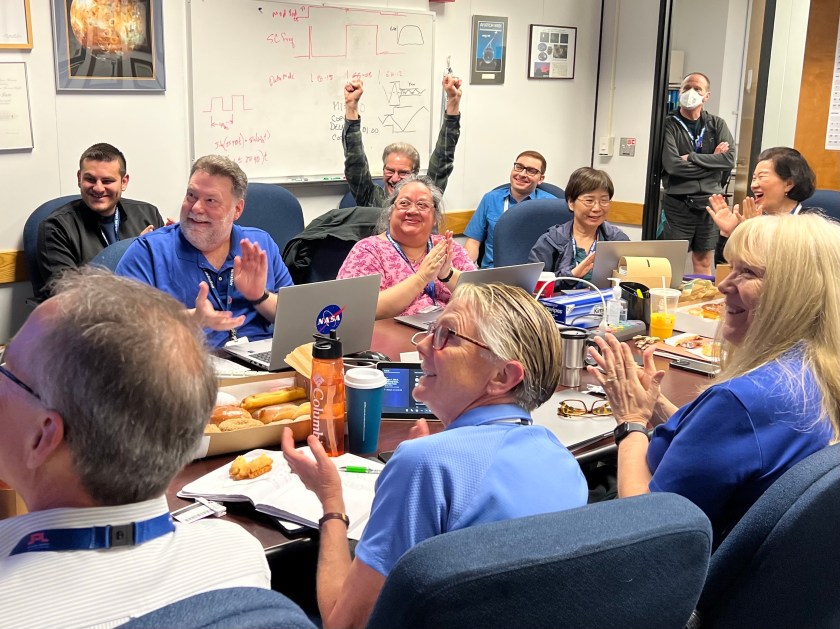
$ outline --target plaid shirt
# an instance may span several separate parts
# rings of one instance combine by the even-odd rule
[[[360,120],[345,120],[342,136],[345,158],[345,177],[358,206],[373,207],[384,207],[387,197],[385,190],[373,183],[368,162],[363,146]],[[454,115],[445,114],[434,151],[430,157],[427,174],[441,190],[445,190],[450,175],[453,169],[455,148],[460,134],[460,114]]]

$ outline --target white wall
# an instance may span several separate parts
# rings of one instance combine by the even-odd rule
[[[451,56],[454,71],[468,78],[470,16],[476,14],[509,16],[506,82],[502,87],[464,85],[462,133],[446,197],[448,209],[474,208],[484,192],[507,179],[515,153],[532,147],[546,155],[549,180],[563,186],[571,170],[590,161],[599,35],[600,3],[587,0],[521,0],[514,5],[506,0],[462,0],[445,4],[418,0],[378,1],[343,0],[342,4],[435,11],[437,17],[435,65],[442,73],[446,56]],[[50,2],[31,2],[34,45],[32,52],[0,51],[0,61],[25,61],[27,65],[35,150],[0,154],[0,184],[5,196],[4,230],[0,231],[0,250],[21,250],[23,222],[35,207],[50,198],[75,193],[78,155],[90,144],[106,140],[126,153],[131,180],[126,196],[156,203],[164,216],[177,217],[189,169],[187,45],[187,13],[185,0],[163,0],[164,39],[167,88],[164,94],[55,93]],[[528,81],[526,73],[528,26],[533,23],[578,26],[576,72],[574,80]],[[23,302],[31,293],[28,283],[0,287],[0,341],[8,338],[21,324],[28,311]],[[289,186],[302,201],[306,222],[336,206],[345,189],[335,185]],[[439,85],[433,102],[440,102]],[[435,111],[435,128],[440,112]]]
[[[793,146],[794,142],[805,47],[810,2],[806,0],[777,0],[769,73],[773,80],[769,82],[765,102],[765,113],[761,149],[777,146]]]

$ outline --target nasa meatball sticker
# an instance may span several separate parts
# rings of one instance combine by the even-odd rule
[[[316,328],[319,333],[324,334],[337,330],[340,325],[342,318],[342,313],[344,308],[336,305],[329,305],[322,309],[317,317],[316,324]]]

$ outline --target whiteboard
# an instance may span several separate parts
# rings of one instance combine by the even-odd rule
[[[379,175],[383,148],[394,141],[409,142],[417,148],[425,166],[430,152],[431,140],[434,13],[251,0],[189,0],[189,38],[193,159],[206,154],[224,154],[239,163],[250,179],[274,182],[323,182],[343,179],[344,166],[341,134],[344,122],[344,84],[355,77],[365,81],[360,108],[364,145],[374,176]]]

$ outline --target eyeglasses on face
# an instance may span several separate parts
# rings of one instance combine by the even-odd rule
[[[585,208],[589,209],[593,208],[596,204],[603,208],[609,208],[611,204],[611,199],[607,198],[597,199],[589,197],[579,197],[576,202],[581,204]]]
[[[33,396],[40,401],[41,401],[40,395],[34,391],[31,387],[22,381],[5,367],[5,363],[0,363],[0,372],[4,375],[15,384],[21,388],[25,391]]]
[[[446,345],[451,337],[454,336],[474,344],[482,348],[492,352],[492,350],[485,344],[468,336],[459,333],[451,328],[439,325],[434,321],[426,331],[417,332],[411,339],[412,344],[417,345],[428,336],[432,336],[432,348],[436,351],[442,350]]]
[[[383,170],[384,177],[388,179],[392,178],[395,174],[398,175],[399,179],[403,179],[413,174],[413,171],[405,170],[396,170],[388,167],[384,167]]]
[[[406,198],[403,198],[395,202],[395,207],[401,211],[406,212],[410,210],[413,206],[418,212],[427,213],[435,210],[433,202],[421,200],[414,202]]]
[[[542,174],[540,170],[532,167],[527,167],[522,164],[516,161],[513,165],[513,170],[516,172],[525,172],[528,176],[533,177]]]
[[[613,414],[608,401],[604,400],[595,401],[590,407],[583,400],[573,399],[566,399],[560,401],[558,409],[558,415],[565,417],[577,417],[587,415],[605,416]]]

